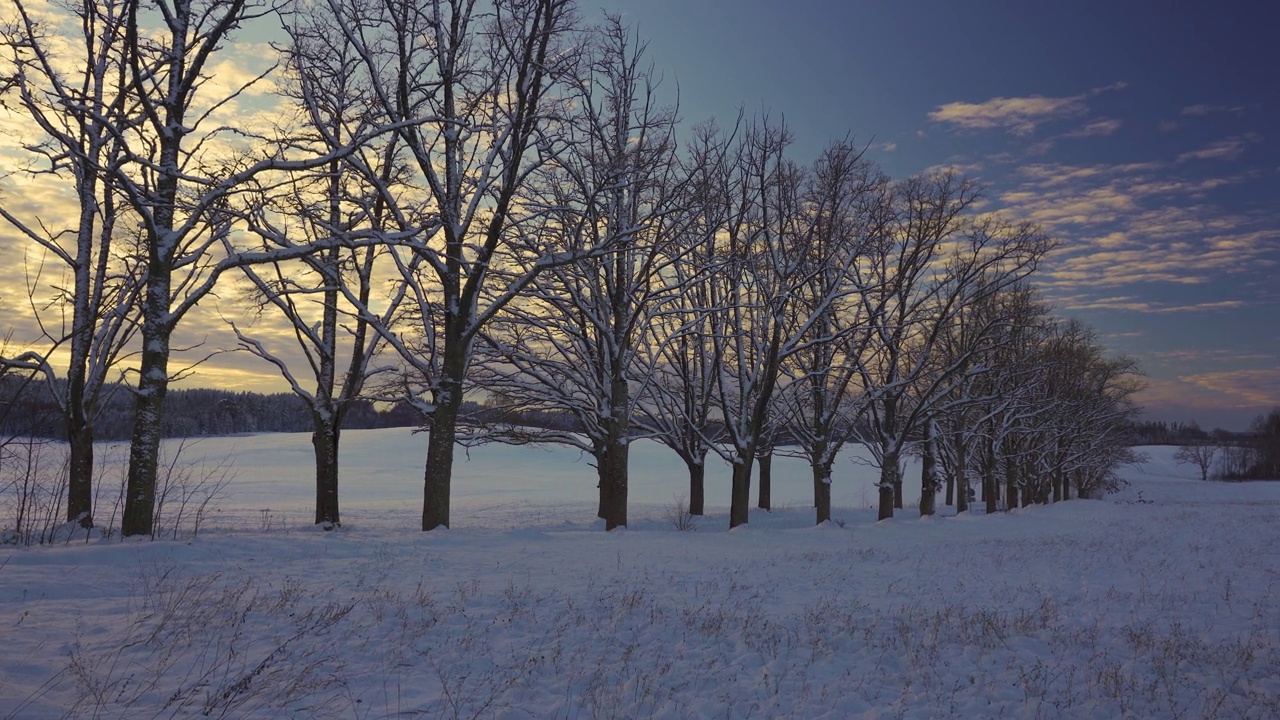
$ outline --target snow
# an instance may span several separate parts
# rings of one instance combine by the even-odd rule
[[[875,469],[841,457],[832,486],[835,523],[812,528],[811,476],[801,460],[780,457],[774,463],[774,512],[753,510],[749,525],[727,532],[729,472],[721,462],[707,467],[708,510],[693,532],[676,532],[666,515],[673,496],[688,492],[683,462],[651,441],[632,443],[631,528],[607,534],[595,518],[595,471],[575,450],[485,446],[460,455],[453,483],[452,530],[418,533],[424,439],[400,429],[343,433],[342,529],[325,533],[310,527],[314,492],[309,435],[288,434],[209,439],[185,450],[184,457],[233,458],[236,473],[195,539],[121,542],[116,537],[0,551],[0,718],[93,717],[492,717],[496,718],[699,717],[1167,717],[1280,718],[1280,483],[1204,483],[1172,460],[1172,448],[1148,448],[1149,464],[1124,471],[1131,485],[1116,496],[986,516],[919,518],[909,509],[893,520],[875,523]]]

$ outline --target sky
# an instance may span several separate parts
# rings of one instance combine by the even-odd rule
[[[1280,10],[1258,2],[1188,2],[1160,4],[1083,0],[1066,4],[1005,0],[872,2],[729,0],[585,0],[579,10],[587,22],[617,12],[647,40],[650,57],[672,99],[678,94],[683,128],[713,118],[731,125],[741,111],[784,120],[794,134],[793,159],[807,163],[829,142],[850,138],[895,177],[954,167],[985,186],[983,209],[1037,222],[1062,245],[1037,274],[1037,284],[1061,316],[1081,319],[1097,330],[1108,349],[1135,358],[1145,371],[1147,387],[1138,398],[1150,417],[1239,430],[1280,401],[1280,107],[1280,51],[1273,42]],[[273,367],[243,352],[211,358],[184,383],[262,391],[286,388]],[[29,270],[6,227],[0,231],[0,329],[20,323],[25,301],[21,283]],[[221,317],[230,305],[213,298],[180,330],[178,344],[205,343],[196,356],[235,344]],[[266,38],[247,33],[244,63],[261,62]],[[236,78],[233,55],[222,62],[214,79]],[[12,137],[21,119],[0,118],[0,131]],[[17,150],[0,139],[0,160]]]
[[[653,0],[583,4],[583,13],[619,12],[647,38],[655,66],[679,92],[681,115],[687,126],[714,116],[731,124],[740,109],[784,119],[795,135],[795,159],[810,161],[826,143],[850,136],[895,178],[951,166],[984,183],[985,208],[1040,223],[1062,246],[1038,273],[1037,284],[1062,316],[1078,318],[1095,328],[1109,350],[1136,358],[1148,377],[1140,401],[1153,419],[1196,421],[1206,428],[1245,429],[1253,417],[1280,403],[1280,46],[1275,43],[1280,7],[1258,2],[1135,3],[1100,0],[1048,3],[1003,0],[874,2],[730,0]]]

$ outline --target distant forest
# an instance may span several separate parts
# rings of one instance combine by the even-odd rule
[[[202,388],[170,390],[166,402],[166,413],[163,428],[165,438],[231,435],[267,432],[311,432],[314,427],[306,401],[292,393],[263,393]],[[21,377],[0,377],[0,434],[60,438],[62,433],[56,406],[42,381],[22,382]],[[1205,431],[1196,422],[1132,421],[1128,434],[1130,446],[1156,445],[1192,445],[1212,441],[1228,447],[1249,444],[1267,424],[1260,417],[1250,432],[1233,432],[1220,429]],[[504,408],[499,410],[474,402],[465,402],[462,415],[470,426],[496,423],[570,431],[579,430],[577,420],[564,413]],[[363,429],[423,426],[425,421],[417,410],[405,403],[392,404],[380,409],[372,400],[358,400],[345,418],[342,429]],[[97,424],[97,440],[108,441],[128,440],[134,419],[131,390],[122,385],[109,392]],[[780,433],[778,445],[791,444],[787,433]]]
[[[1226,444],[1242,441],[1249,437],[1249,433],[1234,432],[1221,429],[1204,430],[1194,421],[1187,422],[1147,421],[1134,421],[1131,426],[1130,441],[1132,445],[1185,445],[1212,440],[1219,440]]]
[[[292,393],[268,394],[211,389],[175,389],[168,392],[162,428],[164,437],[193,437],[268,432],[311,432],[314,427],[306,401]],[[24,383],[10,377],[0,380],[0,433],[6,436],[23,435],[61,439],[66,429],[51,394],[43,382]],[[134,398],[128,387],[117,386],[104,394],[106,398],[95,426],[97,441],[124,441],[130,438],[134,420]],[[415,410],[396,404],[380,411],[371,401],[359,401],[346,415],[343,427],[350,429],[415,426],[421,422]]]
[[[274,432],[313,432],[314,426],[307,403],[294,393],[264,393],[199,388],[170,390],[166,399],[166,411],[162,425],[164,437],[175,438]],[[42,380],[25,381],[17,376],[0,377],[0,437],[22,436],[62,439],[65,431],[51,393]],[[474,402],[463,402],[462,419],[468,424],[504,423],[573,432],[578,429],[576,420],[566,414],[541,411],[496,410]],[[422,414],[406,403],[388,404],[380,409],[372,400],[357,400],[344,418],[343,429],[363,429],[424,426]],[[134,419],[134,408],[131,390],[122,384],[103,392],[106,398],[95,425],[97,441],[129,441]]]

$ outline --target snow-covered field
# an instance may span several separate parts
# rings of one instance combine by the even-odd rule
[[[671,453],[646,442],[633,446],[630,529],[606,535],[595,520],[594,470],[573,451],[494,446],[474,450],[456,466],[451,530],[419,533],[423,439],[400,429],[344,433],[343,529],[328,534],[310,528],[312,473],[308,435],[269,435],[205,440],[184,456],[233,457],[236,475],[208,507],[198,537],[153,542],[77,537],[69,543],[0,550],[0,718],[311,717],[364,718],[912,717],[1280,718],[1280,483],[1203,484],[1165,448],[1149,448],[1150,463],[1124,471],[1132,486],[1104,501],[1077,501],[994,516],[874,519],[872,469],[842,459],[833,489],[836,524],[812,528],[809,475],[798,459],[775,461],[775,511],[754,511],[748,526],[727,532],[728,472],[708,472],[708,513],[693,532],[677,532],[667,517],[673,496],[687,491],[684,467]]]

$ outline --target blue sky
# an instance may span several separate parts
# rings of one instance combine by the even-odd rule
[[[1137,358],[1149,377],[1141,399],[1152,417],[1242,430],[1256,414],[1280,403],[1280,105],[1276,94],[1280,81],[1280,9],[1258,2],[1151,3],[1082,1],[1054,4],[1011,0],[870,2],[650,0],[582,4],[587,20],[607,9],[638,25],[670,93],[678,87],[686,126],[714,116],[730,124],[740,108],[783,116],[796,137],[795,158],[806,162],[831,140],[851,136],[896,178],[943,166],[956,166],[985,183],[988,208],[1038,221],[1063,244],[1038,281],[1061,315],[1083,319],[1098,330],[1108,348]]]

